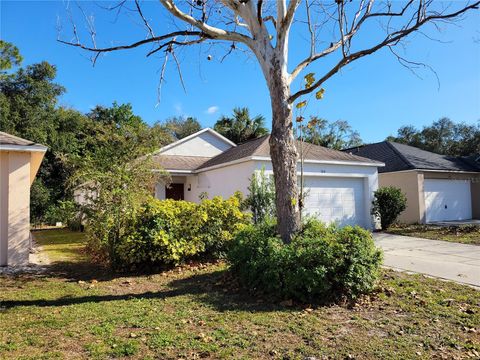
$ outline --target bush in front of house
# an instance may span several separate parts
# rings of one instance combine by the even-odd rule
[[[161,201],[152,198],[139,211],[128,232],[117,246],[116,253],[119,265],[123,267],[129,267],[133,265],[168,264],[175,264],[190,256],[194,255],[200,251],[202,244],[196,235],[203,224],[203,219],[194,216],[197,205],[186,201],[165,200]]]
[[[375,246],[370,232],[359,227],[327,227],[318,221],[310,219],[288,245],[284,244],[276,233],[274,224],[250,225],[238,233],[229,252],[228,257],[232,272],[236,275],[243,286],[279,300],[289,299],[304,302],[325,303],[343,298],[351,300],[372,290],[378,277],[382,258],[382,254]]]
[[[265,168],[263,168],[259,171],[254,172],[250,180],[248,191],[249,194],[245,200],[244,204],[251,212],[254,223],[259,223],[275,217],[276,212],[275,203],[275,188],[273,180],[271,177],[265,174]]]
[[[135,216],[135,220],[131,222],[130,229],[115,249],[118,267],[130,268],[134,266],[141,267],[152,265],[175,265],[193,257],[218,258],[225,254],[227,246],[234,236],[249,220],[249,215],[240,211],[240,198],[238,194],[224,201],[220,196],[204,200],[199,204],[183,201],[150,199]]]
[[[398,188],[390,186],[391,187],[383,187],[374,192],[374,199],[372,203],[372,208],[371,213],[380,219],[382,230],[385,230],[393,224],[401,213],[406,209],[407,200],[405,194]]]
[[[225,200],[218,196],[211,199],[204,199],[197,206],[197,216],[204,219],[197,235],[199,237],[203,247],[201,253],[207,257],[212,258],[221,258],[225,257],[229,245],[235,234],[249,223],[251,216],[241,211],[243,197],[240,192],[236,192],[233,196]]]

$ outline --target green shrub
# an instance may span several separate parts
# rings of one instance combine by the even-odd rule
[[[395,187],[383,187],[375,191],[372,209],[372,215],[380,218],[382,231],[386,229],[395,222],[398,217],[406,208],[407,199],[400,189]]]
[[[157,263],[166,264],[175,264],[186,258],[195,254],[201,250],[200,240],[195,235],[203,224],[204,218],[193,217],[197,205],[186,201],[162,200],[151,199],[140,211],[129,232],[122,240],[117,249],[117,254],[120,264],[124,265]]]
[[[258,172],[254,172],[250,180],[250,184],[248,188],[249,194],[245,201],[245,205],[252,213],[254,223],[260,223],[270,218],[274,218],[276,213],[275,200],[275,189],[273,179],[265,174],[265,169],[263,168]]]
[[[244,286],[279,299],[290,299],[306,302],[328,302],[342,297],[352,299],[372,290],[378,277],[382,257],[380,251],[375,247],[370,232],[358,227],[347,227],[343,228],[327,227],[315,220],[309,220],[300,233],[296,235],[290,244],[285,245],[276,234],[274,224],[251,225],[239,232],[234,241],[228,256],[232,271]]]
[[[115,251],[120,267],[147,266],[152,264],[163,265],[174,265],[194,256],[203,256],[211,258],[221,257],[226,251],[228,244],[236,233],[248,222],[249,216],[239,210],[241,199],[238,194],[226,200],[219,197],[204,200],[199,204],[183,201],[150,199],[135,216],[126,235],[122,237]]]
[[[64,225],[68,225],[72,222],[76,221],[77,216],[79,211],[78,206],[75,202],[68,200],[63,201],[61,200],[54,205],[51,205],[47,210],[45,216],[45,223],[50,225],[54,225],[58,222],[60,222]]]
[[[228,246],[234,235],[248,223],[250,216],[241,211],[241,206],[243,199],[241,192],[236,192],[233,196],[225,200],[220,197],[215,197],[212,199],[205,199],[196,207],[197,215],[206,220],[204,220],[197,236],[199,237],[203,247],[203,253],[209,257],[219,258],[225,256]]]

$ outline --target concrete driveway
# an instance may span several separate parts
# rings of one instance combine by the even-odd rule
[[[480,225],[480,220],[476,219],[472,219],[470,220],[446,221],[434,222],[427,224],[430,225],[441,226],[445,227],[454,226],[461,226],[476,225]]]
[[[424,274],[431,276],[454,281],[459,283],[466,284],[480,288],[480,246],[455,243],[443,241],[425,239],[381,233],[373,233],[375,243],[384,250],[384,265],[390,268]]]

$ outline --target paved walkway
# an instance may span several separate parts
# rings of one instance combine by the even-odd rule
[[[384,265],[395,269],[409,271],[428,275],[478,287],[480,288],[480,246],[455,243],[443,241],[425,239],[381,233],[374,233],[375,243],[384,250]]]

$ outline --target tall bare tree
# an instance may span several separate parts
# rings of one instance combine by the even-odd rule
[[[429,23],[436,27],[446,23],[456,21],[470,11],[478,8],[480,1],[461,1],[443,2],[431,0],[386,1],[364,0],[355,1],[339,0],[324,1],[310,0],[279,0],[275,1],[253,0],[158,0],[165,12],[153,12],[147,16],[139,0],[131,3],[124,0],[109,9],[119,13],[123,7],[128,7],[129,13],[135,12],[145,27],[146,37],[133,42],[115,46],[98,47],[93,19],[83,13],[90,35],[91,45],[80,40],[81,32],[72,19],[73,39],[59,41],[93,52],[93,62],[103,53],[134,48],[148,44],[152,45],[147,55],[163,52],[165,61],[161,73],[162,81],[167,61],[172,60],[178,69],[182,85],[183,81],[176,52],[178,48],[208,42],[226,42],[229,46],[228,54],[236,50],[245,50],[252,53],[257,60],[263,73],[271,97],[272,121],[272,135],[270,139],[270,149],[275,181],[278,230],[285,242],[289,242],[292,234],[300,227],[297,182],[297,152],[293,135],[292,112],[295,102],[303,96],[315,92],[321,97],[324,83],[348,64],[384,48],[388,49],[404,66],[411,67],[421,65],[404,58],[395,48],[412,33],[421,33],[428,37],[423,31]],[[292,66],[289,61],[289,42],[292,25],[295,31],[305,35],[309,39],[304,59]],[[307,68],[311,68],[306,85],[294,92],[292,84]],[[175,27],[175,31],[164,31],[158,36],[154,29],[167,21],[168,14]],[[365,27],[370,29],[369,36],[361,37]],[[333,62],[322,62],[326,57],[333,58]],[[313,68],[314,63],[319,65]]]

